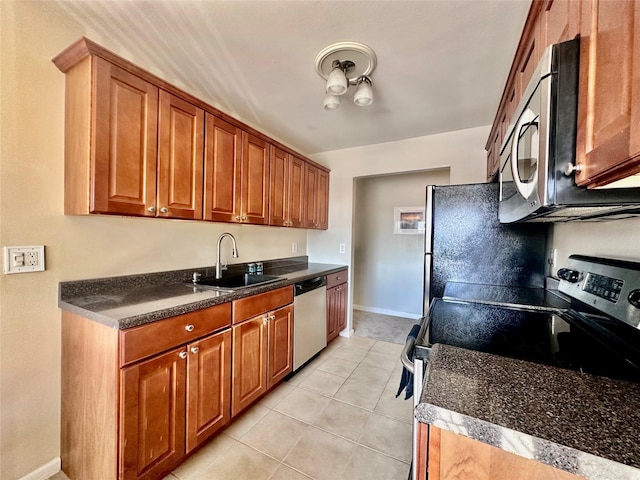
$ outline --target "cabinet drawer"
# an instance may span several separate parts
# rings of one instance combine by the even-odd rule
[[[327,289],[331,288],[337,285],[344,283],[348,281],[348,272],[346,269],[335,273],[330,274],[326,276],[327,280]]]
[[[120,365],[122,366],[180,345],[204,336],[231,323],[231,303],[225,303],[216,306],[125,330],[120,331]]]
[[[288,286],[282,288],[234,301],[233,302],[233,323],[235,324],[247,319],[292,303],[293,301],[293,286]]]

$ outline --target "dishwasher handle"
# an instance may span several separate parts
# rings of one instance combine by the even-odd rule
[[[295,296],[297,296],[325,286],[327,284],[326,280],[326,276],[318,276],[310,279],[295,283]]]

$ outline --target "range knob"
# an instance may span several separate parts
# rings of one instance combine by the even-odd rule
[[[565,268],[562,268],[558,270],[557,274],[560,279],[567,281],[570,283],[576,283],[580,281],[583,277],[582,273],[578,271]]]
[[[630,292],[628,298],[629,303],[630,303],[635,307],[640,309],[640,289],[637,289]]]

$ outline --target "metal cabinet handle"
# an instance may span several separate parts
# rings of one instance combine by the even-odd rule
[[[185,330],[189,332],[192,332],[195,328],[196,327],[192,324],[188,324],[190,325],[185,326]]]
[[[148,211],[151,213],[155,213],[156,209],[156,207],[154,206],[152,206],[148,208]]]
[[[238,215],[234,218],[238,221],[242,220],[241,219],[241,216],[239,215]]]
[[[246,216],[242,216],[242,220],[245,221],[246,221],[248,217],[245,215]]]
[[[160,213],[168,213],[168,211],[169,211],[167,207],[163,207],[160,209]]]
[[[199,351],[199,347],[193,347],[192,346],[191,351],[193,354],[197,354]]]
[[[187,353],[186,351],[182,351],[179,353],[179,357],[182,359],[186,359],[187,357]]]
[[[265,325],[267,324],[269,320],[269,316],[264,316],[263,319],[263,324]]]
[[[565,176],[570,176],[575,173],[576,174],[577,174],[581,173],[583,169],[583,165],[581,163],[577,163],[575,166],[572,162],[567,162],[564,167],[563,172]]]

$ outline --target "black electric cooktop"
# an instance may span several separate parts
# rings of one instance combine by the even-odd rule
[[[488,304],[448,299],[436,299],[432,302],[428,317],[416,343],[415,355],[428,359],[431,345],[438,343],[551,365],[597,375],[640,382],[640,331],[624,323],[599,315],[569,309],[545,308],[543,304],[518,306],[515,300],[507,305]]]

